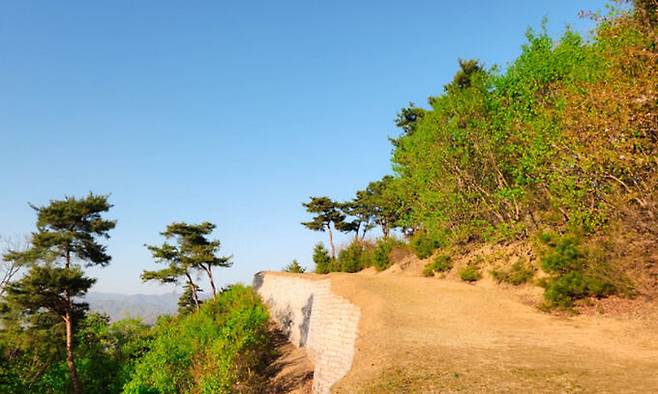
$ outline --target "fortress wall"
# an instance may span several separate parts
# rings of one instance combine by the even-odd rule
[[[266,272],[260,272],[254,278],[254,287],[269,307],[272,317],[295,346],[305,347],[309,357],[315,365],[313,385],[313,393],[329,393],[331,386],[345,376],[352,366],[360,314],[359,308],[346,300],[332,293],[329,279],[308,279],[300,275]]]

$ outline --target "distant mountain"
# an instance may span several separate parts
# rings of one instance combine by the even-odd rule
[[[146,323],[154,323],[158,316],[163,315],[176,313],[179,294],[173,293],[158,295],[135,294],[131,295],[115,293],[92,292],[87,294],[85,301],[89,304],[92,311],[104,313],[108,314],[113,322],[127,317],[140,318]]]

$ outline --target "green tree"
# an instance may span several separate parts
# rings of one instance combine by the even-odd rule
[[[293,261],[283,269],[284,272],[297,273],[304,273],[306,270],[306,268],[302,267],[295,258]]]
[[[362,193],[361,197],[364,212],[369,212],[373,219],[374,223],[380,226],[385,238],[388,238],[392,229],[396,227],[398,221],[404,208],[404,203],[394,186],[395,178],[391,176],[384,176],[381,180],[372,182],[368,186]]]
[[[336,249],[333,241],[332,224],[335,228],[337,226],[342,228],[346,217],[340,210],[340,204],[327,197],[310,197],[310,201],[302,204],[306,209],[308,213],[316,214],[311,221],[301,223],[306,227],[314,231],[328,232],[330,245],[332,254],[331,255],[334,259],[336,256]]]
[[[342,203],[340,207],[343,213],[347,216],[354,218],[353,220],[349,221],[345,220],[337,226],[338,230],[346,233],[355,232],[355,240],[359,240],[359,234],[362,241],[365,237],[366,233],[374,227],[372,207],[368,203],[368,198],[369,196],[366,191],[357,191],[355,198],[348,202]]]
[[[143,281],[154,280],[164,283],[178,283],[181,278],[185,278],[185,288],[190,291],[198,309],[200,304],[198,294],[199,287],[193,280],[194,272],[204,273],[208,278],[214,298],[217,293],[213,272],[213,267],[230,267],[232,264],[230,256],[217,256],[221,245],[220,240],[209,240],[208,237],[217,226],[209,222],[204,222],[200,224],[189,224],[181,222],[171,223],[161,234],[167,239],[161,246],[146,245],[157,263],[168,264],[163,270],[151,271],[145,270],[142,274]],[[176,245],[166,242],[174,239]]]
[[[109,239],[109,231],[115,227],[116,221],[103,219],[102,214],[108,211],[112,206],[108,201],[108,196],[90,194],[84,198],[66,197],[62,200],[52,200],[49,205],[40,207],[30,205],[37,213],[37,231],[32,234],[31,247],[23,251],[12,250],[5,254],[4,259],[30,265],[29,270],[20,280],[11,284],[7,288],[6,303],[10,310],[17,312],[13,317],[20,320],[19,324],[27,327],[48,328],[55,326],[57,320],[63,321],[65,326],[65,339],[66,361],[70,376],[73,392],[81,394],[82,388],[76,368],[73,345],[75,323],[82,318],[88,307],[86,303],[73,301],[84,295],[96,280],[85,275],[80,264],[103,267],[109,264],[111,257],[106,251],[106,247],[98,242],[99,238]]]

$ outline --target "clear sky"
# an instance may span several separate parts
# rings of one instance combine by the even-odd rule
[[[172,288],[141,284],[138,276],[144,268],[156,268],[142,244],[161,242],[158,234],[170,221],[215,221],[225,254],[234,254],[234,268],[215,273],[223,282],[250,282],[254,271],[281,268],[294,258],[311,267],[311,248],[326,234],[309,232],[298,223],[308,219],[300,203],[315,194],[347,199],[370,181],[390,172],[388,136],[398,135],[392,122],[398,110],[410,101],[425,105],[427,96],[438,94],[454,74],[458,58],[478,58],[486,65],[505,65],[518,55],[527,27],[538,27],[543,16],[548,17],[550,33],[556,35],[567,25],[587,33],[593,24],[577,17],[578,11],[603,9],[603,1],[544,0],[474,1],[281,1],[110,1],[0,1],[0,235],[28,233],[34,228],[35,215],[26,202],[42,205],[68,194],[110,193],[114,207],[109,216],[119,221],[108,244],[114,260],[109,267],[91,272],[100,279],[93,290],[129,293],[158,293]]]

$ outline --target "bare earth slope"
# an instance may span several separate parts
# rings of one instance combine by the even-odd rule
[[[654,312],[642,318],[602,316],[559,317],[544,313],[522,302],[515,293],[487,284],[472,285],[446,280],[366,272],[359,274],[330,274],[333,291],[361,308],[362,318],[359,324],[359,336],[352,371],[334,387],[334,391],[342,393],[367,392],[598,392],[658,392],[658,321]]]

